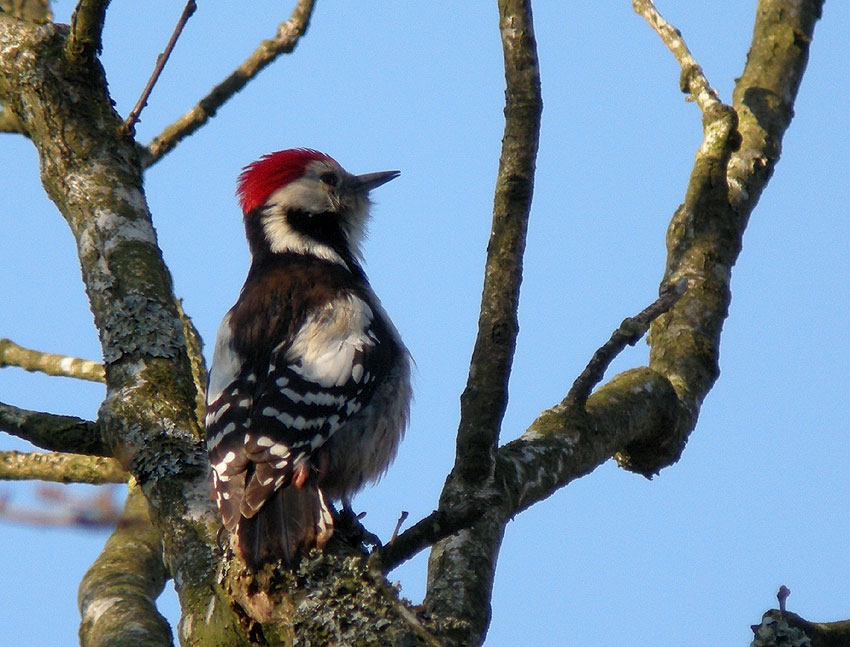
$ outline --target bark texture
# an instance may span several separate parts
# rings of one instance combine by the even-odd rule
[[[222,103],[280,54],[292,50],[308,27],[314,3],[302,0],[279,31],[204,100],[145,149],[134,141],[112,106],[98,55],[107,1],[81,0],[70,27],[51,23],[44,3],[0,3],[7,12],[0,14],[0,130],[29,136],[38,152],[43,185],[74,234],[85,286],[103,349],[103,365],[39,353],[0,340],[0,361],[58,374],[105,381],[106,394],[95,422],[0,405],[0,427],[57,454],[0,454],[0,478],[55,478],[82,481],[132,480],[124,518],[80,586],[81,642],[85,645],[170,645],[173,636],[153,603],[167,578],[173,578],[183,610],[176,634],[182,645],[481,645],[487,633],[494,573],[507,521],[613,456],[626,468],[649,477],[678,459],[718,373],[719,338],[731,298],[730,281],[747,221],[778,160],[822,1],[760,0],[751,48],[731,104],[722,103],[676,30],[645,0],[633,2],[682,65],[680,84],[700,108],[704,136],[682,202],[670,222],[659,304],[622,323],[563,400],[540,414],[517,439],[499,446],[517,332],[517,310],[542,104],[530,0],[498,1],[506,77],[505,131],[497,181],[478,332],[461,406],[456,459],[436,512],[399,537],[398,543],[369,556],[356,529],[338,533],[323,553],[309,555],[294,573],[268,567],[254,574],[219,548],[216,536],[220,523],[210,500],[201,419],[205,375],[199,336],[178,303],[157,241],[142,185],[143,171],[211,117]],[[413,608],[386,582],[385,571],[436,540],[429,560],[426,605]],[[626,371],[592,392],[613,355],[642,335],[651,320],[649,365]]]
[[[744,72],[736,84],[732,107],[722,103],[688,52],[677,29],[666,30],[650,2],[635,2],[636,11],[644,14],[683,66],[680,85],[700,106],[704,133],[682,205],[675,212],[667,234],[668,257],[660,288],[686,283],[688,288],[673,308],[652,323],[650,365],[618,375],[588,398],[583,408],[567,400],[542,413],[520,438],[496,450],[496,478],[473,493],[450,478],[441,498],[441,507],[454,508],[472,496],[493,502],[475,526],[437,544],[430,555],[427,606],[437,614],[461,618],[449,640],[454,644],[470,645],[483,643],[490,617],[489,604],[498,553],[508,519],[614,456],[621,466],[649,477],[678,459],[697,421],[700,405],[717,378],[720,335],[731,297],[731,270],[741,250],[741,239],[749,217],[778,159],[782,137],[790,122],[793,104],[807,60],[808,48],[822,3],[762,0],[758,7],[753,39]]]

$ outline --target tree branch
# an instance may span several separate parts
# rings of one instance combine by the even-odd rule
[[[66,43],[66,50],[72,57],[90,59],[100,53],[102,48],[102,34],[106,12],[110,0],[79,0],[71,19],[71,29],[69,37]]]
[[[125,483],[129,476],[115,459],[54,452],[53,453],[4,451],[0,453],[0,480],[38,480],[65,483],[105,484],[110,483]]]
[[[492,480],[501,425],[508,398],[508,383],[518,331],[517,310],[528,219],[531,203],[542,106],[539,71],[530,0],[499,0],[499,26],[503,49],[506,84],[505,127],[495,193],[493,218],[487,256],[478,332],[472,356],[467,385],[461,397],[461,417],[457,438],[456,461],[440,497],[440,509],[451,510],[461,506],[458,502]],[[487,517],[479,523],[478,532],[487,536],[467,541],[455,537],[436,544],[429,561],[426,607],[437,616],[464,618],[468,630],[456,637],[460,643],[474,645],[482,641],[490,618],[491,577],[504,528]],[[460,537],[467,539],[477,534],[473,530],[461,532]]]
[[[75,239],[82,275],[102,347],[108,389],[99,410],[99,422],[107,443],[143,488],[160,531],[169,572],[181,583],[178,589],[183,617],[181,642],[194,645],[203,637],[211,644],[229,644],[231,635],[244,635],[222,589],[217,585],[215,539],[220,523],[209,496],[208,463],[196,412],[196,389],[169,272],[163,261],[142,187],[142,165],[136,143],[119,134],[121,119],[112,105],[102,67],[94,62],[88,66],[70,65],[63,51],[68,29],[51,23],[33,25],[0,15],[0,86],[5,108],[13,110],[31,133],[38,154],[43,187],[67,222]]]
[[[642,15],[653,28],[678,61],[682,69],[680,80],[680,87],[683,92],[690,94],[697,103],[704,113],[721,102],[715,90],[711,87],[700,66],[693,57],[683,39],[680,31],[671,25],[659,14],[651,0],[633,0],[633,7],[636,12]]]
[[[279,25],[275,38],[265,41],[232,73],[223,81],[216,86],[193,108],[151,141],[148,147],[148,155],[143,162],[146,167],[150,167],[175,147],[178,143],[204,125],[226,101],[243,88],[246,84],[280,55],[292,52],[307,30],[314,6],[315,0],[298,0],[289,19]]]
[[[162,559],[162,545],[160,534],[150,521],[147,502],[137,486],[131,486],[121,522],[106,543],[104,550],[85,575],[79,587],[78,603],[82,619],[79,634],[82,647],[103,647],[115,645],[130,645],[142,647],[171,647],[172,639],[169,624],[156,608],[155,601],[163,590],[167,575]]]
[[[671,310],[652,322],[650,366],[623,372],[589,397],[584,411],[561,403],[540,415],[522,437],[499,449],[491,491],[463,488],[450,478],[439,503],[443,511],[484,501],[487,511],[475,525],[436,545],[430,555],[427,607],[437,614],[469,621],[468,629],[450,636],[454,644],[474,645],[482,643],[489,619],[489,603],[497,556],[507,520],[615,455],[622,466],[648,476],[677,460],[696,421],[700,404],[716,378],[720,329],[728,311],[730,270],[738,255],[744,227],[778,155],[778,146],[790,119],[792,103],[806,62],[807,50],[821,3],[811,0],[801,6],[788,0],[761,0],[746,71],[735,88],[735,107],[741,111],[743,145],[737,130],[737,112],[718,100],[696,65],[685,64],[684,84],[703,111],[704,138],[697,155],[683,205],[675,213],[668,232],[668,259],[662,287],[687,283],[688,289]],[[675,48],[680,54],[687,51],[677,32]],[[755,79],[771,79],[766,88]]]
[[[605,372],[613,359],[628,345],[634,345],[647,332],[652,321],[659,316],[671,309],[687,289],[687,282],[683,280],[677,284],[662,286],[659,298],[637,315],[624,320],[606,343],[595,352],[590,362],[574,383],[562,403],[565,407],[583,408],[594,387],[603,379]]]
[[[8,339],[4,338],[0,340],[0,368],[8,366],[15,366],[31,372],[42,372],[48,375],[68,377],[98,382],[105,382],[103,366],[98,362],[28,349],[20,346]]]
[[[470,526],[478,520],[485,512],[486,502],[468,498],[461,507],[450,509],[438,509],[412,526],[376,551],[385,572],[389,572],[415,555],[422,550],[455,533]]]
[[[683,203],[676,212],[668,230],[668,256],[663,283],[688,279],[690,288],[673,310],[654,321],[650,334],[650,366],[669,380],[692,415],[694,425],[700,404],[718,376],[719,338],[731,297],[731,270],[740,253],[742,236],[751,213],[778,160],[782,139],[793,115],[793,102],[807,62],[809,44],[822,6],[822,1],[762,0],[758,6],[752,44],[742,76],[738,79],[733,96],[734,109],[719,103],[706,109],[703,115],[704,139],[699,149]]]
[[[163,52],[157,56],[154,70],[136,104],[122,125],[122,132],[135,136],[135,125],[139,120],[140,115],[143,109],[147,104],[148,99],[182,31],[189,19],[193,15],[197,8],[195,0],[188,1]]]
[[[22,409],[0,402],[0,430],[18,437],[46,450],[107,457],[112,453],[104,441],[99,425],[95,422],[84,420],[76,417],[58,415]]]
[[[816,21],[821,17],[823,0],[761,0],[758,6],[751,47],[748,53],[746,65],[733,90],[733,105],[739,117],[739,128],[742,138],[741,146],[733,154],[728,168],[730,201],[745,224],[770,178],[781,153],[782,138],[793,116],[793,107],[805,70]]]
[[[658,299],[634,317],[626,319],[594,356],[561,403],[538,418],[521,438],[500,448],[497,454],[497,478],[495,488],[483,488],[442,500],[439,508],[377,551],[385,567],[390,570],[432,544],[472,525],[496,502],[509,502],[504,506],[506,519],[548,496],[573,479],[588,472],[625,444],[647,436],[655,437],[667,433],[667,421],[676,417],[672,414],[659,421],[652,414],[679,406],[675,393],[661,377],[640,374],[639,391],[641,399],[649,392],[658,398],[643,403],[631,402],[627,405],[634,415],[624,424],[612,417],[617,412],[604,410],[600,403],[615,401],[622,407],[636,382],[628,372],[620,376],[607,385],[590,405],[591,415],[585,409],[590,392],[601,379],[607,366],[626,345],[636,343],[648,329],[651,321],[671,308],[686,291],[686,283],[666,287]],[[584,457],[578,463],[570,460],[572,454]],[[581,434],[584,428],[596,429],[593,434]],[[657,390],[649,384],[649,379],[659,382]],[[451,499],[455,507],[443,507]],[[543,478],[534,473],[545,471]]]
[[[499,5],[506,83],[505,127],[496,186],[491,233],[488,249],[477,337],[472,356],[467,385],[461,397],[461,413],[454,473],[470,484],[479,484],[492,474],[493,458],[508,397],[508,383],[518,330],[517,311],[528,218],[532,200],[534,173],[542,108],[539,73],[530,2],[523,0],[501,0]]]
[[[644,475],[651,475],[678,460],[688,436],[696,424],[701,403],[719,375],[719,351],[720,335],[731,298],[731,270],[740,252],[743,227],[728,200],[727,168],[732,154],[739,146],[738,119],[734,109],[722,103],[691,56],[679,32],[664,21],[648,1],[635,1],[634,7],[645,16],[677,58],[682,68],[681,87],[695,98],[702,113],[703,139],[697,152],[683,203],[674,214],[667,232],[668,255],[662,286],[687,281],[689,288],[673,309],[655,320],[650,329],[650,367],[668,380],[681,400],[687,418],[668,439],[659,439],[657,452],[644,442],[622,448],[616,456],[620,465]]]

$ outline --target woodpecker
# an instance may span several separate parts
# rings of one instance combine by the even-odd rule
[[[369,213],[369,191],[399,176],[398,170],[352,176],[328,155],[309,149],[290,149],[270,154],[244,168],[236,183],[252,262],[238,300],[223,319],[217,335],[207,391],[206,429],[215,498],[233,547],[251,570],[278,559],[290,566],[304,550],[325,545],[333,531],[331,500],[340,500],[348,508],[351,497],[367,483],[379,480],[394,458],[407,424],[411,395],[409,354],[363,272],[360,247]]]

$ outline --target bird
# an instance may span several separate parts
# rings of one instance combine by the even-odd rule
[[[377,481],[392,463],[407,426],[412,395],[410,354],[366,277],[360,248],[369,216],[370,191],[401,175],[397,170],[354,175],[344,170],[332,157],[312,149],[298,148],[273,152],[246,166],[238,177],[237,188],[251,260],[246,280],[233,307],[225,314],[217,333],[207,388],[205,423],[214,497],[234,551],[252,571],[276,560],[291,568],[309,548],[323,548],[334,531],[333,500],[351,510],[351,497],[366,484]]]

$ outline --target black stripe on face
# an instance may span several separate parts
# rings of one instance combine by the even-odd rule
[[[347,250],[347,242],[337,214],[329,212],[314,214],[298,210],[288,210],[286,214],[287,222],[294,231],[307,236],[317,241],[328,245],[338,252]]]

